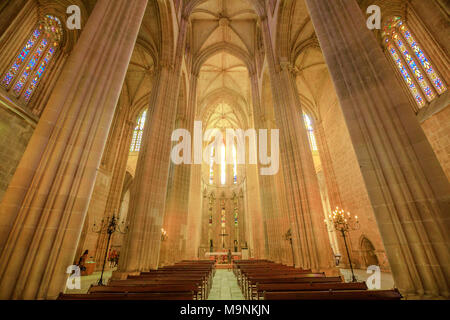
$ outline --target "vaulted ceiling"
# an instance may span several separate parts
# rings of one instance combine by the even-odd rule
[[[192,34],[190,47],[195,58],[212,48],[220,46],[221,50],[214,50],[211,55],[204,61],[200,68],[197,94],[199,105],[198,112],[204,114],[203,120],[208,122],[208,127],[213,123],[219,127],[226,124],[232,127],[241,126],[246,120],[242,119],[243,115],[235,109],[245,110],[248,115],[251,103],[251,97],[249,73],[246,63],[231,53],[237,50],[249,56],[253,56],[256,49],[257,16],[251,4],[244,0],[208,0],[195,8],[191,16]],[[207,112],[201,108],[208,108]]]

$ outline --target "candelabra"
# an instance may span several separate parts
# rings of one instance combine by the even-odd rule
[[[101,276],[98,282],[98,286],[103,286],[103,276],[106,263],[109,246],[112,235],[117,232],[124,234],[128,232],[128,226],[125,226],[125,222],[123,221],[119,224],[119,217],[116,217],[114,213],[111,217],[107,216],[107,217],[102,219],[99,227],[94,223],[92,230],[94,233],[103,234],[107,234],[107,241],[104,258],[101,274]]]
[[[360,225],[359,224],[358,217],[354,215],[354,220],[349,212],[345,213],[344,209],[337,208],[331,213],[333,214],[329,214],[328,219],[324,220],[326,225],[331,229],[330,231],[334,230],[338,231],[342,234],[351,271],[352,275],[352,282],[357,282],[354,272],[347,243],[347,233],[351,231],[359,229]]]

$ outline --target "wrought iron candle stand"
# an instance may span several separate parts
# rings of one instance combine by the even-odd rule
[[[352,275],[352,282],[356,282],[357,280],[355,276],[351,260],[347,242],[347,233],[351,231],[358,230],[360,227],[358,217],[354,215],[354,220],[349,212],[345,213],[343,209],[336,207],[332,214],[329,214],[328,219],[324,219],[325,223],[329,229],[331,231],[335,230],[341,232],[343,238],[350,267]]]
[[[295,257],[293,243],[292,234],[291,229],[287,229],[289,230],[284,234],[283,238],[288,241],[289,241],[292,253],[293,264],[295,267]]]
[[[125,235],[128,231],[128,226],[125,226],[125,222],[123,221],[119,224],[119,217],[114,215],[113,213],[112,217],[108,217],[101,219],[101,225],[97,227],[95,223],[94,224],[92,230],[94,233],[103,234],[107,234],[107,241],[104,258],[101,274],[101,276],[97,284],[100,286],[106,285],[103,283],[103,276],[106,263],[109,246],[111,238],[114,233],[118,232]]]

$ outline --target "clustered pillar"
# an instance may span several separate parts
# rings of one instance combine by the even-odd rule
[[[169,54],[161,61],[153,89],[143,135],[142,146],[139,155],[134,183],[134,192],[131,198],[128,218],[130,227],[124,245],[124,252],[119,263],[118,278],[125,274],[158,269],[161,244],[161,231],[165,214],[171,150],[171,138],[175,124],[176,114],[175,110],[177,105],[181,79],[181,65],[185,44],[188,19],[183,16],[180,27],[177,44],[173,56]]]
[[[374,211],[396,285],[406,297],[449,297],[450,262],[448,233],[450,218],[450,188],[449,183],[433,151],[410,106],[407,98],[372,32],[366,28],[366,22],[360,8],[355,0],[306,0],[315,29],[336,89]]]
[[[319,271],[324,271],[328,274],[336,274],[333,261],[333,255],[325,226],[323,222],[324,217],[319,188],[304,122],[301,110],[299,97],[291,64],[287,61],[280,61],[274,56],[267,18],[262,19],[263,38],[266,49],[274,103],[276,122],[280,132],[280,169],[283,174],[282,182],[277,185],[282,188],[281,194],[285,203],[281,206],[287,213],[292,237],[294,261],[298,267]]]
[[[67,277],[66,270],[72,264],[101,158],[122,86],[148,0],[115,3],[107,0],[98,0],[76,46],[66,64],[0,206],[1,223],[0,228],[0,299],[53,299],[63,291]]]

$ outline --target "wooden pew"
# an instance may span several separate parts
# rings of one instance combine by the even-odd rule
[[[60,294],[57,300],[193,300],[193,293],[188,291],[189,292],[163,293],[104,293],[82,294]]]
[[[400,300],[402,297],[398,290],[394,289],[395,290],[384,290],[348,291],[343,290],[341,291],[335,291],[331,290],[327,291],[296,291],[274,292],[264,292],[264,300]]]
[[[199,295],[199,291],[198,286],[189,284],[174,284],[170,285],[164,284],[152,284],[150,285],[130,285],[110,286],[112,285],[104,286],[92,286],[89,290],[88,294],[111,293],[122,293],[126,294],[131,293],[180,293],[191,292],[193,299],[198,299]]]
[[[256,285],[258,284],[281,283],[279,284],[288,283],[299,283],[297,284],[306,283],[341,283],[343,278],[339,277],[292,277],[288,276],[284,277],[276,277],[272,278],[269,276],[262,278],[252,278],[245,288],[246,292],[245,291],[245,296],[249,299],[256,294]]]
[[[255,275],[246,275],[243,282],[242,287],[244,291],[247,298],[251,295],[252,288],[259,282],[262,280],[266,280],[268,279],[273,281],[271,282],[275,282],[280,279],[288,279],[292,280],[301,279],[308,279],[312,282],[316,282],[315,280],[318,278],[326,278],[324,273],[291,273],[287,274],[267,274],[263,275],[259,274]],[[327,282],[329,281],[324,281]]]
[[[174,274],[156,274],[150,275],[150,274],[134,276],[128,276],[127,280],[150,281],[156,281],[177,280],[175,281],[182,280],[186,280],[200,282],[203,289],[202,292],[202,297],[206,297],[211,287],[211,283],[208,279],[204,274],[195,274],[191,273],[185,274],[176,273]]]
[[[335,282],[337,283],[329,282],[326,283],[322,282],[317,283],[257,283],[255,287],[256,295],[256,300],[260,300],[266,292],[276,292],[299,291],[322,291],[333,290],[331,291],[340,290],[367,290],[367,286],[365,282],[357,282],[351,283]],[[249,298],[253,299],[253,293]]]
[[[88,294],[60,294],[59,300],[182,300],[205,299],[208,295],[215,266],[211,261],[183,261],[174,265],[162,267],[158,270],[154,270],[136,275],[130,275],[124,280],[110,280],[107,286],[92,286],[89,290]]]
[[[143,285],[150,285],[158,283],[163,283],[172,282],[180,283],[186,281],[193,283],[199,283],[199,286],[202,298],[208,296],[210,288],[210,286],[203,277],[184,276],[180,275],[176,275],[172,276],[168,276],[148,277],[149,276],[143,277],[136,277],[130,278],[126,280],[121,281],[127,281],[129,285],[134,285],[138,284]]]

